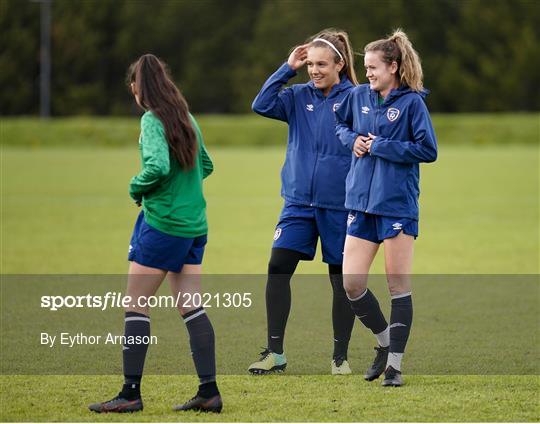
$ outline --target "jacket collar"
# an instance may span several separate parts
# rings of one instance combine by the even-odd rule
[[[385,99],[383,104],[387,104],[391,103],[400,97],[408,93],[415,92],[406,85],[402,85],[396,89],[393,89]],[[377,104],[378,98],[378,92],[370,89],[370,96],[376,105]],[[429,90],[425,89],[418,93],[424,100],[428,93],[429,95]]]

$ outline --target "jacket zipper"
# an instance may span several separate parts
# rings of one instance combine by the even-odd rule
[[[368,191],[367,198],[365,213],[368,213],[369,207],[370,194],[371,190],[372,182],[374,174],[376,159],[373,159],[373,165],[371,174],[370,179]],[[375,103],[376,103],[374,124],[372,130],[372,134],[376,134],[377,123],[380,110],[380,106],[377,98]]]
[[[318,142],[321,137],[320,136],[321,122],[323,118],[325,112],[326,104],[326,96],[322,103],[322,111],[318,119],[317,132],[315,139],[315,163],[313,169],[311,185],[310,202],[310,207],[313,207],[314,201],[314,181],[317,167],[318,163]]]

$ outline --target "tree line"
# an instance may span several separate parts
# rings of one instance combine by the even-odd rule
[[[365,82],[362,53],[367,42],[383,37],[397,27],[405,29],[422,58],[430,110],[439,112],[502,111],[540,111],[540,91],[537,79],[540,74],[540,3],[535,0],[314,0],[197,0],[53,0],[51,37],[52,49],[52,113],[57,116],[77,114],[126,115],[135,111],[124,81],[127,66],[143,53],[153,52],[169,64],[173,77],[187,98],[192,110],[198,113],[246,113],[265,79],[285,60],[291,48],[323,28],[335,27],[347,30],[357,55],[355,65],[360,81]],[[39,113],[40,4],[29,0],[0,0],[0,85],[0,113],[4,115],[35,114]],[[303,72],[291,82],[307,81],[307,75]]]

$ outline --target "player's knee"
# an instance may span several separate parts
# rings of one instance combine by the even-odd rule
[[[331,278],[332,288],[334,296],[345,296],[346,292],[344,287],[344,283],[342,278],[338,278],[335,277]]]
[[[330,281],[332,286],[334,296],[345,296],[345,291],[343,281],[342,265],[331,265],[331,263],[328,267]]]
[[[133,312],[146,315],[147,316],[149,316],[149,307],[147,306],[129,305],[124,308],[125,312]]]
[[[270,260],[268,264],[268,274],[275,275],[285,275],[290,273],[289,271],[289,267],[286,266],[283,262]]]
[[[302,256],[302,254],[298,252],[292,250],[284,249],[280,249],[274,248],[268,265],[268,274],[273,275],[292,275],[294,272],[298,263]]]
[[[187,302],[186,304],[183,303],[179,305],[178,304],[177,309],[182,317],[183,316],[188,313],[196,309],[201,306],[199,306],[190,304],[188,306]]]
[[[389,284],[389,290],[390,296],[397,296],[410,292],[410,288],[405,287],[401,286],[397,287],[398,286],[390,286]]]
[[[399,275],[395,274],[387,277],[388,288],[391,296],[395,296],[403,294],[411,291],[411,286],[410,277],[407,275]]]
[[[353,299],[361,295],[366,290],[367,286],[367,281],[357,276],[351,275],[345,275],[343,279],[343,286],[348,298]]]

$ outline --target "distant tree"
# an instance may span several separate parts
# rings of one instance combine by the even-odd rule
[[[0,39],[0,87],[0,111],[1,115],[14,114],[35,114],[39,112],[39,56],[40,34],[39,22],[40,10],[39,4],[12,0],[1,0],[0,5],[0,28],[2,28],[2,35]]]
[[[469,0],[461,4],[459,19],[450,26],[447,31],[448,44],[445,63],[439,72],[438,97],[443,110],[454,111],[465,111],[540,110],[540,89],[536,78],[540,73],[540,6],[535,0],[494,0],[487,3],[481,0]]]
[[[52,115],[89,114],[128,114],[136,111],[124,80],[127,66],[142,54],[152,52],[169,63],[173,77],[185,94],[194,112],[219,113],[248,112],[253,99],[265,80],[287,57],[289,50],[323,28],[335,27],[347,30],[356,52],[361,53],[367,42],[383,37],[399,26],[404,29],[421,55],[425,74],[425,84],[431,91],[428,101],[431,110],[450,112],[516,110],[540,110],[540,91],[536,80],[540,72],[540,3],[536,0],[337,0],[151,0],[52,0]],[[37,114],[39,109],[39,3],[26,0],[0,0],[0,84],[0,114]],[[359,81],[365,82],[363,59],[359,53],[355,62]],[[307,74],[303,71],[291,83],[307,81]]]

